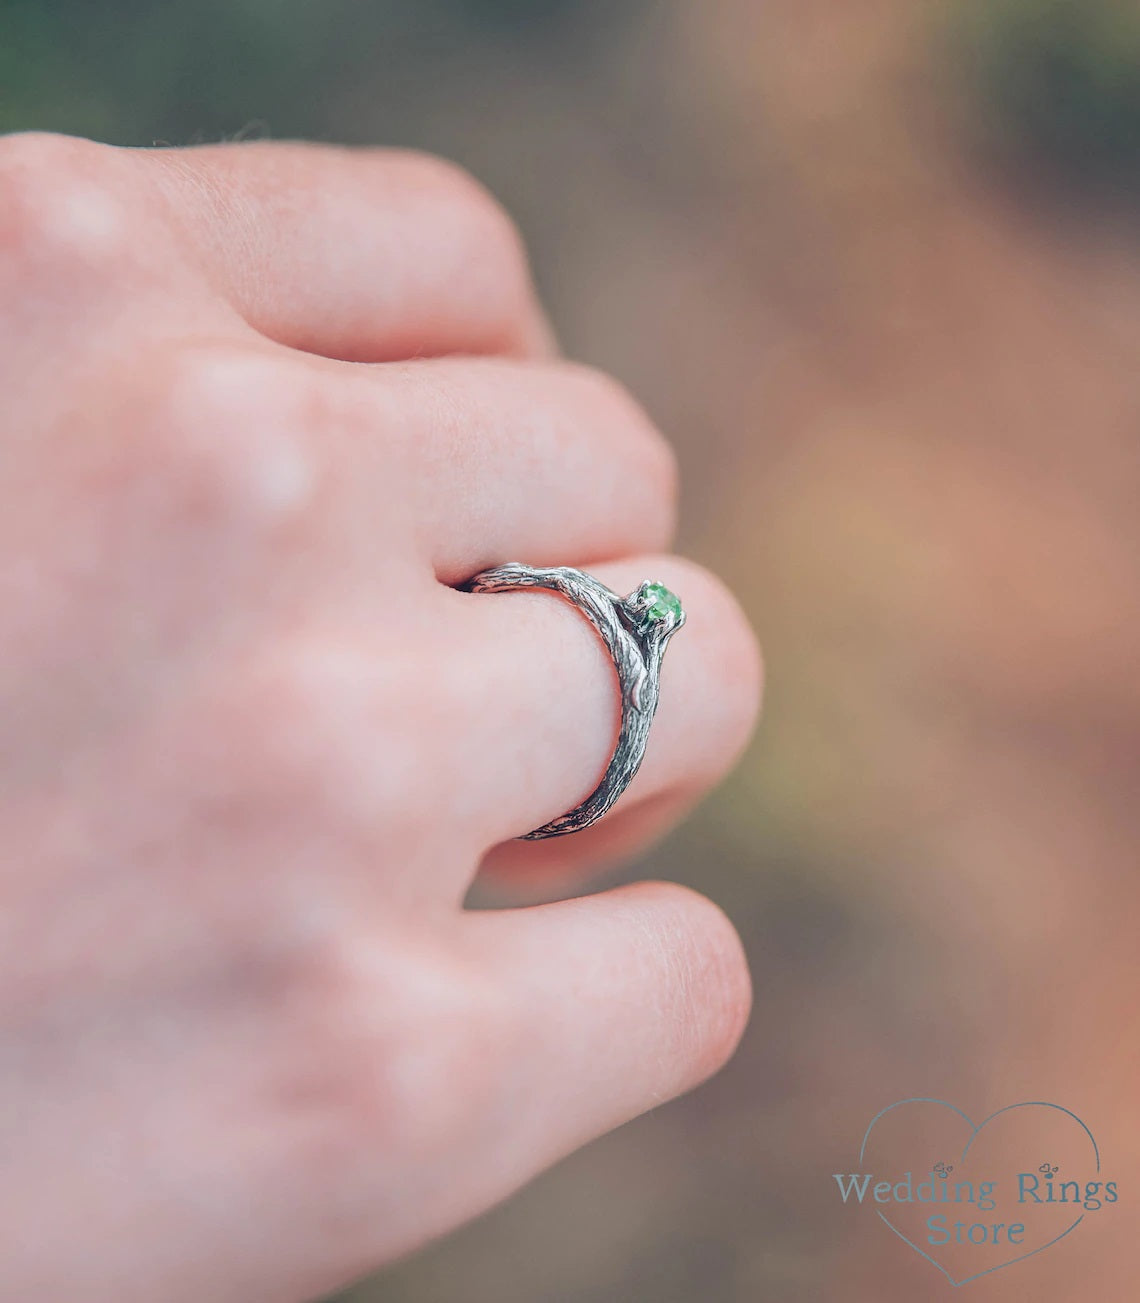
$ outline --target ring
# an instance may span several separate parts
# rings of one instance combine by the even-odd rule
[[[640,766],[646,750],[650,726],[658,705],[660,670],[667,641],[687,620],[679,599],[662,583],[647,580],[624,599],[587,573],[572,567],[535,568],[519,563],[510,563],[480,572],[460,587],[465,591],[489,593],[531,588],[549,589],[563,595],[586,616],[602,638],[613,660],[621,692],[621,721],[616,747],[606,770],[594,791],[574,809],[522,836],[520,840],[539,840],[583,830],[601,818],[626,790]]]

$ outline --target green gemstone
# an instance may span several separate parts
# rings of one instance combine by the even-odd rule
[[[647,615],[654,620],[663,620],[671,616],[675,619],[680,619],[682,614],[682,608],[680,600],[667,587],[660,583],[653,582],[645,585],[645,596],[649,604],[647,608]]]

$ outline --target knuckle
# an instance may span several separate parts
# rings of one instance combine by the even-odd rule
[[[161,393],[167,398],[170,414],[180,425],[218,422],[227,428],[243,428],[253,409],[273,404],[270,418],[298,413],[308,392],[307,375],[274,350],[226,342],[182,345],[169,352],[161,379]]]
[[[516,225],[504,207],[486,186],[460,165],[437,156],[426,154],[411,154],[406,156],[411,167],[415,169],[419,184],[431,193],[434,199],[458,214],[480,234],[487,245],[498,248],[506,256],[525,264],[525,254],[521,235]]]
[[[141,403],[144,410],[122,431],[133,462],[146,484],[166,486],[174,496],[173,506],[192,510],[203,526],[231,519],[266,527],[292,522],[306,513],[314,499],[319,468],[312,431],[320,398],[305,369],[263,350],[230,345],[179,345],[155,359]]]
[[[294,848],[344,837],[346,845],[371,844],[380,834],[390,841],[418,837],[423,812],[431,808],[428,790],[432,768],[425,754],[422,713],[417,706],[415,685],[423,681],[423,671],[410,664],[407,649],[369,645],[353,633],[324,628],[278,636],[253,652],[227,676],[219,713],[203,742],[204,753],[211,751],[211,737],[220,731],[228,738],[232,780],[247,800]]]
[[[760,709],[763,685],[763,665],[759,644],[749,621],[737,599],[721,581],[712,578],[711,585],[717,632],[713,651],[716,673],[720,675],[723,686],[721,705],[723,729],[721,759],[715,768],[717,777],[731,767],[751,737]]]
[[[434,221],[446,223],[453,233],[457,270],[461,270],[473,299],[498,307],[499,328],[507,342],[513,342],[535,309],[528,254],[521,232],[507,210],[484,184],[458,165],[433,155],[412,153],[402,156],[410,185],[416,189]]]
[[[675,452],[639,402],[622,383],[604,371],[574,363],[562,363],[569,374],[584,391],[586,405],[596,413],[595,420],[598,428],[620,431],[621,448],[630,472],[626,478],[628,489],[640,495],[648,519],[654,523],[650,545],[664,547],[674,532],[679,490],[679,470]]]
[[[307,433],[304,398],[289,388],[295,379],[279,364],[267,367],[223,345],[171,346],[165,343],[140,353],[127,372],[117,369],[89,391],[94,416],[79,446],[66,430],[45,442],[43,454],[55,475],[53,491],[72,523],[55,547],[61,559],[81,546],[94,575],[102,575],[107,598],[134,606],[117,608],[128,622],[176,660],[217,624],[237,628],[236,621],[270,609],[274,592],[283,591],[297,571],[293,563],[317,534],[328,508],[324,492],[325,460],[318,440]]]
[[[745,744],[752,731],[760,709],[763,687],[763,661],[758,641],[750,622],[739,601],[723,582],[713,577],[710,581],[716,607],[720,638],[717,650],[717,664],[733,699],[732,713],[737,723],[737,732],[733,740],[733,753]]]
[[[697,662],[695,676],[703,686],[700,732],[693,735],[686,754],[688,773],[704,785],[717,781],[732,767],[751,737],[760,708],[763,683],[763,664],[756,636],[739,600],[719,578],[696,564],[672,557],[668,564],[669,585],[679,594],[694,618],[692,627],[701,633],[690,642],[690,653]]]
[[[333,1133],[353,1145],[402,1149],[422,1158],[427,1150],[448,1145],[482,1107],[523,1028],[505,989],[457,949],[423,936],[363,933],[357,929],[343,929],[295,957],[283,990],[288,1019],[301,1031],[307,1062],[316,1048],[317,1078],[312,1083],[321,1107],[333,1124]]]
[[[93,163],[107,148],[87,140],[44,132],[25,132],[0,137],[0,173],[7,198],[18,200],[23,196],[55,195],[70,183],[90,175]]]
[[[70,274],[109,277],[131,260],[136,247],[134,209],[125,196],[126,176],[118,150],[89,141],[45,133],[27,133],[0,138],[0,255],[9,266],[41,275],[55,269]]]

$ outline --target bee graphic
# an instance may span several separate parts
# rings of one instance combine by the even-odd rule
[[[947,1179],[950,1174],[953,1170],[953,1165],[946,1164],[945,1162],[938,1162],[930,1169],[939,1176],[943,1180]]]

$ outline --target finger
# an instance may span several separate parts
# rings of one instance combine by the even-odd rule
[[[707,899],[674,884],[642,883],[598,895],[526,909],[471,914],[471,928],[482,935],[489,967],[521,1002],[523,1029],[516,1061],[504,1074],[517,1105],[509,1117],[515,1146],[541,1164],[701,1082],[724,1064],[736,1047],[750,1013],[751,993],[747,965],[737,933],[721,911]]]
[[[671,450],[640,408],[616,382],[589,368],[561,363],[541,366],[497,359],[450,358],[376,368],[331,366],[335,410],[353,404],[348,460],[360,468],[364,490],[398,458],[403,495],[421,547],[441,581],[454,585],[484,568],[521,555],[533,564],[557,564],[572,555],[584,563],[667,547],[674,528],[677,476]],[[373,452],[379,440],[387,447],[379,461]]]
[[[36,402],[72,391],[58,383],[62,358],[95,352],[121,357],[124,348],[137,350],[141,332],[149,343],[161,336],[215,333],[225,319],[216,300],[172,245],[153,190],[142,183],[126,152],[89,141],[40,132],[0,135],[0,300],[4,321],[4,360],[12,374],[36,381],[26,387]],[[11,407],[22,395],[10,390],[5,395],[7,427],[26,429],[26,420]],[[178,303],[178,313],[169,311],[172,300]]]
[[[616,673],[608,652],[584,616],[559,596],[539,589],[506,593],[448,595],[452,608],[450,636],[464,651],[466,698],[455,712],[447,742],[455,770],[464,774],[480,821],[475,833],[484,848],[532,830],[579,804],[596,786],[612,756],[620,712]],[[760,669],[755,639],[738,604],[716,579],[701,568],[677,558],[649,557],[592,567],[591,573],[617,593],[629,593],[644,579],[660,579],[679,595],[689,616],[686,625],[671,639],[662,667],[660,700],[644,763],[613,813],[630,808],[635,802],[673,791],[700,792],[717,780],[732,763],[750,734],[759,703]]]
[[[183,149],[138,151],[134,156],[167,196],[172,218],[194,248],[218,289],[256,330],[291,347],[344,360],[375,361],[452,353],[546,354],[553,340],[534,295],[519,235],[498,204],[459,168],[428,156],[397,151],[336,148],[295,143],[248,142]]]
[[[365,1120],[384,1119],[378,1147],[367,1125],[331,1172],[335,1186],[317,1176],[303,1191],[323,1213],[314,1223],[323,1229],[330,1206],[339,1212],[361,1269],[484,1211],[567,1153],[615,1126],[691,1088],[718,1069],[734,1051],[749,1015],[750,978],[738,936],[724,915],[707,899],[674,884],[644,883],[600,895],[533,909],[463,914],[442,958],[394,965],[391,939],[349,947],[344,953],[354,990],[361,992],[362,1029],[385,1028],[376,1075],[365,1074]],[[412,1053],[400,1054],[404,1027]],[[326,1290],[342,1281],[331,1277],[318,1283]]]

